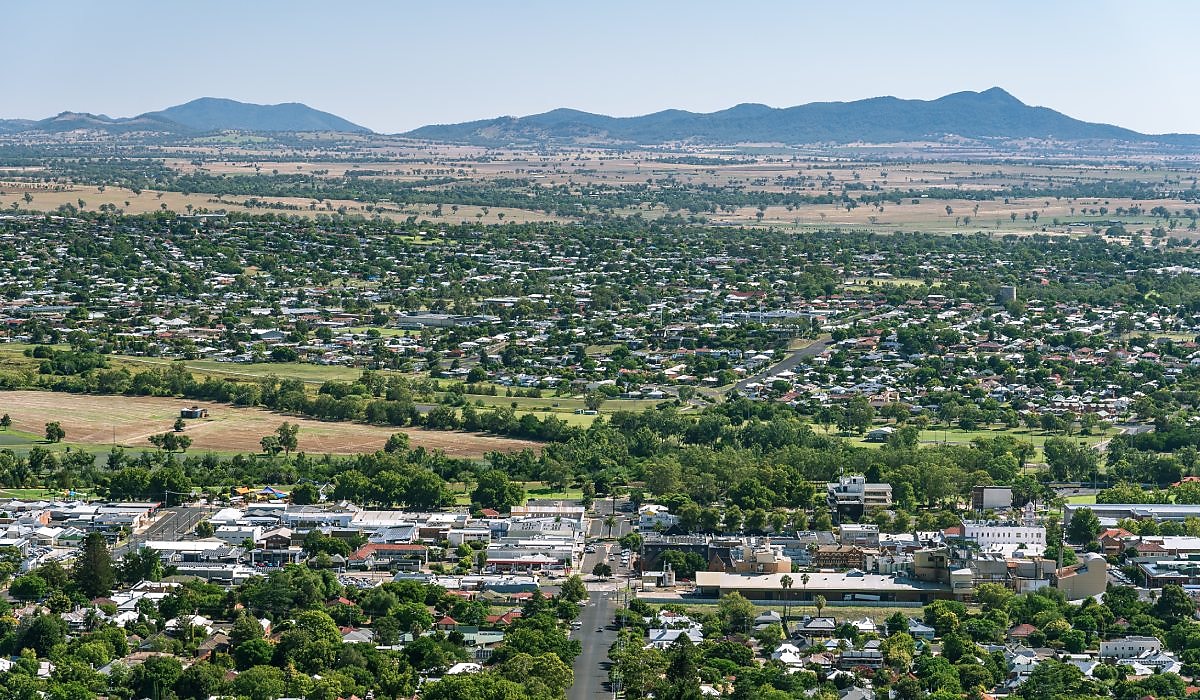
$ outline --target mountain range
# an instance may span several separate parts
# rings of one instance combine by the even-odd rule
[[[217,98],[200,98],[184,104],[127,118],[114,118],[103,115],[68,111],[42,120],[0,120],[0,133],[36,132],[59,133],[83,129],[104,131],[113,134],[125,134],[133,132],[151,132],[185,135],[231,130],[253,132],[300,132],[323,131],[357,133],[371,133],[367,129],[335,115],[297,103],[262,105]]]
[[[890,143],[938,140],[950,137],[973,139],[1046,139],[1058,141],[1120,141],[1200,148],[1200,135],[1146,135],[1121,127],[1078,120],[1051,109],[1027,105],[1001,88],[995,87],[981,92],[961,91],[931,101],[879,97],[849,102],[823,102],[778,109],[760,104],[741,104],[725,110],[709,113],[668,110],[640,116],[619,118],[562,108],[526,117],[506,117],[455,124],[425,126],[403,134],[412,138],[490,146],[560,143],[599,144],[659,144],[679,142],[718,144],[757,143],[808,144]]]
[[[1033,140],[1096,144],[1125,143],[1200,152],[1200,136],[1188,134],[1147,135],[1117,126],[1082,121],[1053,110],[1026,104],[999,87],[980,92],[962,91],[929,101],[879,97],[849,102],[823,102],[778,109],[760,104],[744,104],[712,113],[669,110],[633,117],[614,117],[569,109],[558,109],[541,114],[419,127],[400,136],[431,141],[489,146],[582,145],[656,145],[682,142],[718,145],[763,143],[800,144],[881,144],[961,139],[1006,142]],[[224,131],[271,132],[321,131],[370,134],[370,130],[339,117],[298,103],[259,105],[218,98],[201,98],[184,104],[127,118],[68,111],[43,120],[0,120],[0,134],[25,132],[58,133],[87,129],[119,135],[141,132],[188,136]]]

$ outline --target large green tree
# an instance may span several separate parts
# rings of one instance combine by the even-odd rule
[[[497,469],[490,469],[479,475],[476,486],[471,495],[472,504],[478,508],[492,508],[504,512],[509,511],[512,506],[518,505],[523,501],[525,494],[524,489],[518,484],[513,482],[507,474]]]
[[[116,579],[107,542],[102,534],[94,532],[86,536],[83,543],[83,551],[74,564],[72,572],[72,580],[78,590],[90,599],[110,595]]]

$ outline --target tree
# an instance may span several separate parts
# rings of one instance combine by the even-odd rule
[[[115,579],[111,556],[104,536],[97,532],[91,532],[84,538],[83,551],[73,566],[72,579],[77,588],[89,599],[111,595]]]
[[[482,473],[478,478],[475,489],[471,492],[472,505],[477,508],[493,508],[500,511],[506,512],[510,510],[512,506],[520,504],[524,499],[525,493],[523,488],[518,484],[511,481],[506,473],[497,469],[492,469]]]
[[[137,697],[158,698],[169,698],[170,692],[182,675],[183,671],[182,665],[179,659],[173,656],[154,656],[149,658],[143,663],[134,667],[130,675],[131,685],[138,693]]]
[[[1083,545],[1094,541],[1102,529],[1098,518],[1090,508],[1082,507],[1073,512],[1066,532],[1067,540],[1074,544]]]
[[[436,682],[423,686],[421,692],[421,700],[521,700],[528,697],[524,684],[512,681],[492,673],[464,674],[445,676]]]
[[[0,417],[0,428],[6,431],[10,428],[12,424],[12,420],[9,414],[7,412]]]
[[[299,425],[287,422],[283,422],[277,429],[275,433],[278,439],[279,445],[285,452],[286,456],[298,448],[298,437]]]
[[[820,617],[825,606],[827,602],[823,595],[817,595],[814,599],[814,605],[817,609],[818,618]]]
[[[908,620],[902,612],[897,611],[887,618],[886,623],[887,631],[889,635],[894,635],[900,633],[907,633],[909,628],[908,625]]]
[[[274,700],[283,696],[287,693],[287,684],[282,670],[268,665],[257,665],[240,673],[232,684],[232,690],[237,696],[266,700]]]
[[[724,629],[729,633],[741,632],[748,633],[757,614],[754,604],[739,593],[733,592],[721,598],[718,604],[717,616],[722,621]]]
[[[389,453],[400,452],[404,452],[408,450],[410,443],[410,439],[407,433],[400,432],[390,435],[384,446],[384,451]]]
[[[217,695],[224,682],[224,669],[211,663],[197,663],[182,672],[175,685],[175,691],[180,697],[187,700],[206,700],[210,697]]]
[[[656,496],[678,492],[682,487],[682,468],[678,461],[671,459],[656,460],[645,467],[644,474],[644,480],[649,491]]]
[[[1051,700],[1083,694],[1090,695],[1090,693],[1081,693],[1086,683],[1081,670],[1077,666],[1052,659],[1046,659],[1037,665],[1028,678],[1018,689],[1017,694],[1025,700]]]
[[[790,575],[785,574],[780,578],[780,583],[784,605],[784,610],[783,621],[786,629],[786,624],[788,617],[789,592],[793,585],[794,581]]]
[[[186,429],[186,424],[182,417],[175,419],[173,426],[174,432],[182,432]]]
[[[263,453],[271,456],[275,456],[282,451],[282,447],[277,436],[275,435],[269,435],[261,438],[260,443]]]
[[[10,585],[9,590],[10,595],[16,599],[34,601],[43,599],[48,595],[50,588],[45,579],[36,573],[30,573],[15,578]]]
[[[1042,448],[1053,479],[1060,481],[1089,479],[1096,473],[1099,462],[1099,453],[1090,446],[1063,437],[1053,437],[1047,439]]]
[[[573,603],[577,603],[588,599],[588,592],[581,577],[577,575],[572,575],[561,585],[560,592],[560,597]]]
[[[1006,587],[1000,584],[988,583],[984,583],[977,586],[976,597],[982,605],[985,611],[990,610],[1003,610],[1014,595],[1012,591]]]
[[[592,411],[599,411],[605,400],[605,395],[596,391],[591,391],[584,395],[584,403],[587,410]]]
[[[905,632],[896,632],[891,634],[881,643],[881,649],[885,662],[894,668],[906,672],[911,665],[916,651],[915,640]]]
[[[257,638],[248,640],[234,647],[232,655],[236,666],[239,670],[245,670],[254,667],[271,663],[274,652],[273,644],[263,639]]]
[[[599,562],[593,568],[592,575],[602,578],[609,578],[612,574],[612,569],[607,563]]]
[[[1195,603],[1179,584],[1168,584],[1163,586],[1162,592],[1153,607],[1153,615],[1172,624],[1182,620],[1190,620],[1196,609]]]
[[[157,581],[161,579],[163,574],[163,569],[161,557],[153,548],[143,547],[129,552],[123,557],[120,567],[121,580],[128,583],[136,583],[144,580],[149,581]],[[202,524],[212,525],[207,520]]]
[[[777,623],[771,623],[755,633],[755,637],[760,644],[765,649],[774,649],[785,637],[783,629],[781,625]]]
[[[66,432],[58,421],[45,423],[45,438],[47,442],[54,443],[61,442],[66,436]]]
[[[311,505],[317,503],[320,499],[320,491],[315,485],[306,482],[297,485],[289,494],[292,503],[298,505]]]
[[[562,698],[575,679],[571,667],[555,654],[546,652],[538,655],[523,653],[515,654],[496,667],[496,671],[501,677],[521,685],[529,698]]]

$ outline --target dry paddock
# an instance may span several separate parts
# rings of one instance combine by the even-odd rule
[[[191,451],[259,452],[261,438],[272,433],[284,420],[299,425],[298,441],[300,450],[310,454],[351,454],[380,450],[389,436],[397,431],[409,434],[411,446],[442,451],[453,457],[478,458],[490,451],[514,451],[537,445],[533,442],[470,433],[392,428],[340,422],[329,422],[285,415],[257,408],[239,408],[224,404],[151,397],[99,396],[34,391],[0,392],[0,414],[7,413],[12,417],[13,429],[41,435],[47,422],[59,421],[66,432],[66,442],[82,444],[115,444],[130,447],[149,447],[147,437],[169,431],[182,408],[194,405],[209,409],[209,418],[186,421],[185,434],[193,440]]]

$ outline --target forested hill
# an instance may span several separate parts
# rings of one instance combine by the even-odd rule
[[[141,117],[161,117],[198,131],[234,130],[247,131],[314,131],[365,132],[369,130],[333,114],[315,109],[300,103],[288,103],[273,105],[259,105],[218,98],[201,98],[184,104],[145,114]]]
[[[83,112],[66,112],[41,120],[0,120],[0,133],[40,132],[57,133],[81,130],[100,131],[115,134],[142,132],[187,135],[226,131],[263,132],[319,132],[370,133],[370,130],[335,115],[297,103],[262,105],[217,98],[201,98],[187,103],[133,117],[119,118]]]
[[[413,138],[484,145],[563,142],[656,144],[683,141],[722,144],[749,143],[783,143],[790,144],[924,141],[952,136],[976,139],[1052,139],[1058,141],[1107,141],[1148,142],[1200,148],[1200,137],[1192,135],[1147,136],[1125,128],[1081,121],[1048,108],[1027,105],[999,87],[980,92],[959,92],[929,101],[879,97],[851,102],[812,103],[788,108],[774,108],[759,104],[742,104],[719,112],[703,113],[669,110],[636,117],[620,118],[565,109],[524,117],[508,117],[457,124],[425,126],[404,134]]]

